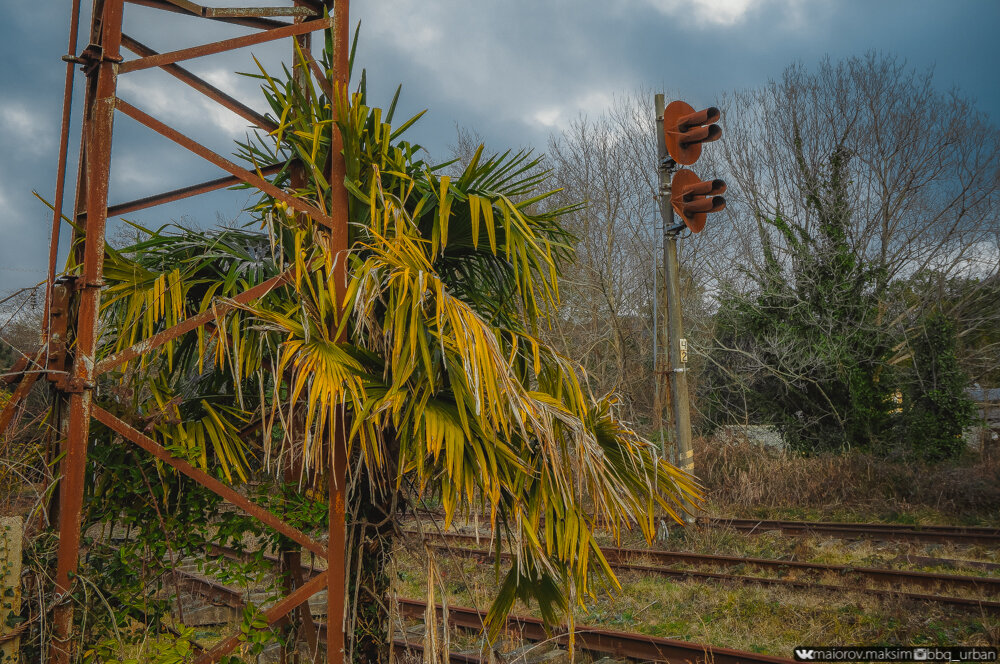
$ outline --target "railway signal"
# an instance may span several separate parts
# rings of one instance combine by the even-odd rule
[[[688,103],[679,100],[669,103],[662,116],[665,144],[670,157],[677,163],[683,165],[693,165],[700,157],[703,143],[715,141],[722,137],[722,129],[716,124],[721,116],[720,109],[713,107],[697,111]]]
[[[726,183],[720,179],[703,181],[692,171],[688,169],[682,169],[674,174],[671,189],[671,204],[674,210],[681,218],[688,229],[693,233],[698,233],[702,231],[705,225],[708,214],[718,212],[726,207],[726,202],[722,195],[726,190]]]
[[[696,111],[689,103],[678,100],[665,106],[663,94],[655,97],[658,138],[659,205],[663,223],[664,292],[667,306],[666,326],[668,346],[665,365],[656,372],[665,379],[663,387],[671,405],[677,466],[690,473],[694,473],[694,460],[686,369],[688,344],[683,331],[677,246],[679,233],[686,229],[697,234],[704,229],[708,215],[724,209],[726,184],[718,179],[703,181],[689,169],[676,170],[678,165],[690,166],[700,158],[703,144],[721,139],[722,130],[718,123],[722,113],[715,106]],[[689,508],[688,521],[693,521],[693,508]],[[675,211],[683,223],[675,224]],[[659,381],[656,387],[659,395],[661,388]]]

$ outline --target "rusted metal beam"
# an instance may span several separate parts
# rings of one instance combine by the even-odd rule
[[[52,285],[48,330],[48,339],[46,345],[48,380],[54,384],[59,389],[65,389],[67,378],[66,369],[68,357],[68,337],[71,299],[78,279],[74,277],[62,277]]]
[[[304,583],[301,560],[301,552],[295,548],[282,546],[280,563],[284,574],[283,581],[287,594]],[[299,608],[300,627],[308,645],[310,658],[315,662],[319,658],[318,642],[315,625],[308,605]],[[303,467],[301,451],[296,451],[293,447],[290,451],[284,470],[284,480],[287,485],[294,485],[302,479]],[[300,161],[296,160],[290,164],[290,187],[294,190],[299,190],[306,185],[304,169]],[[296,423],[292,430],[298,429],[300,423],[304,423],[302,404],[294,404],[291,416]],[[302,50],[307,51],[309,47],[310,35],[304,35],[295,38]],[[280,659],[282,663],[288,663],[289,647],[293,643],[286,642],[282,646]],[[294,642],[298,634],[288,624],[289,642]],[[300,77],[300,70],[296,69],[295,77]]]
[[[94,379],[93,372],[98,334],[97,329],[105,250],[105,228],[111,157],[112,137],[123,12],[123,0],[104,0],[103,4],[95,0],[94,25],[98,19],[101,30],[99,54],[93,62],[88,76],[96,76],[96,89],[83,131],[86,135],[86,201],[89,217],[83,230],[82,273],[78,286],[78,309],[75,333],[75,355],[70,379],[69,418],[59,483],[59,542],[53,600],[54,605],[49,657],[52,664],[68,664],[72,659],[72,640],[74,604],[70,595],[72,580],[78,566],[82,507]]]
[[[23,405],[23,403],[40,374],[36,372],[25,373],[8,402],[0,412],[0,434],[4,433],[13,421],[18,411]],[[35,359],[35,363],[39,362],[43,359],[41,353]]]
[[[249,7],[237,8],[215,7],[202,7],[202,15],[207,18],[228,17],[264,17],[277,16],[310,17],[314,16],[318,13],[308,7]]]
[[[307,215],[315,221],[331,228],[337,226],[332,218],[314,207],[280,189],[258,175],[240,167],[197,142],[140,110],[119,98],[117,102],[117,109],[135,120],[175,142],[208,161],[275,198],[286,203],[292,208]]]
[[[307,535],[289,525],[268,511],[244,497],[230,487],[184,460],[174,457],[154,440],[143,434],[102,408],[93,406],[93,417],[113,431],[134,443],[154,456],[197,482],[278,532],[320,556],[326,556],[327,551],[324,546]]]
[[[327,566],[331,572],[328,579],[327,646],[327,664],[342,664],[346,657],[345,619],[346,593],[346,508],[348,465],[346,434],[349,425],[345,404],[336,409],[335,423],[329,439],[330,463],[328,490],[328,551]],[[331,193],[331,216],[340,222],[330,227],[329,246],[333,256],[335,292],[339,310],[335,326],[343,313],[343,304],[347,286],[348,219],[349,205],[348,192],[343,185],[346,174],[346,165],[343,155],[344,140],[338,125],[332,122],[329,174]],[[335,0],[331,14],[333,33],[332,66],[330,88],[336,94],[346,95],[348,82],[350,38],[349,25],[349,0]],[[336,109],[337,105],[331,96],[331,108]],[[344,341],[343,333],[336,341]]]
[[[173,4],[167,0],[126,0],[127,3],[190,16],[197,18],[209,18],[213,20],[252,28],[265,30],[290,25],[289,23],[262,17],[236,17],[218,16],[206,17]]]
[[[150,196],[110,206],[107,212],[107,217],[113,217],[198,195],[242,183],[244,179],[233,176],[229,176],[191,185]],[[283,168],[282,164],[261,168],[261,173],[265,176],[275,174]],[[78,215],[78,220],[86,220],[86,213]]]
[[[332,19],[321,18],[310,21],[274,28],[261,32],[178,50],[125,62],[120,65],[119,73],[127,73],[164,65],[262,43],[331,27],[333,23]]]
[[[271,132],[277,129],[277,125],[258,112],[246,105],[177,64],[167,64],[160,66],[163,70],[219,104],[245,119],[252,124],[266,131]],[[131,37],[123,34],[122,39],[122,44],[125,48],[142,57],[150,57],[161,54]]]
[[[308,600],[313,595],[324,587],[326,583],[327,572],[323,571],[315,577],[263,613],[268,625],[272,625],[286,616],[289,612]],[[234,650],[241,642],[242,634],[237,632],[219,643],[202,656],[195,660],[195,664],[212,664]]]
[[[29,364],[35,361],[31,355],[22,354],[14,364],[6,370],[6,373],[0,375],[0,383],[11,385],[18,383],[25,377]]]
[[[334,95],[332,85],[326,74],[310,53],[302,52],[314,77],[321,90],[331,100]]]
[[[65,186],[70,120],[71,115],[75,68],[75,63],[67,60],[65,77],[56,180],[56,188],[53,203],[53,218],[50,233],[50,241],[45,303],[44,305],[42,339],[47,340],[49,326],[49,315],[56,270]],[[72,0],[69,36],[68,41],[67,55],[76,54],[78,35],[80,7],[80,0]]]
[[[202,6],[189,0],[165,0],[169,3],[192,14],[202,16]]]
[[[137,343],[103,360],[96,365],[95,375],[100,375],[159,347],[168,342],[213,320],[218,316],[239,305],[258,299],[291,278],[294,273],[294,267],[281,274],[271,278],[231,298],[219,301],[214,308],[189,318],[147,339]]]
[[[307,7],[283,7],[279,6],[265,7],[241,7],[223,8],[207,7],[188,0],[165,0],[169,3],[192,14],[208,18],[219,17],[286,16],[312,16],[317,13]]]

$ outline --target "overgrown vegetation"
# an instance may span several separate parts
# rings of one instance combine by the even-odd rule
[[[388,661],[391,580],[386,571],[398,520],[409,504],[427,498],[443,505],[445,524],[470,509],[485,512],[514,553],[494,594],[486,622],[494,639],[515,600],[532,600],[552,623],[579,597],[618,585],[594,538],[598,523],[607,529],[636,528],[652,540],[655,520],[698,494],[693,480],[660,458],[658,450],[617,417],[614,395],[592,396],[581,368],[538,337],[556,303],[560,268],[573,254],[561,218],[570,208],[547,205],[546,175],[528,152],[485,155],[482,146],[455,179],[422,160],[419,147],[400,137],[417,117],[393,127],[395,97],[386,111],[368,105],[364,75],[355,94],[315,82],[301,53],[292,71],[258,74],[277,129],[239,145],[240,156],[253,168],[280,167],[272,183],[292,195],[294,205],[262,192],[245,227],[203,232],[177,226],[140,230],[137,243],[106,251],[98,362],[197,314],[215,312],[213,321],[101,376],[93,403],[149,436],[175,456],[232,484],[307,533],[323,532],[330,452],[337,433],[347,439],[349,454],[347,516],[348,646],[354,662]],[[94,423],[82,520],[87,554],[75,579],[78,648],[108,657],[106,643],[145,639],[133,627],[159,628],[167,614],[183,615],[171,567],[213,544],[236,545],[266,536],[277,550],[294,550],[287,541],[239,514],[229,513],[214,494],[137,449],[109,428]],[[339,184],[328,182],[334,132],[342,136],[349,206],[347,255],[334,253],[328,232]],[[42,589],[55,557],[52,531],[34,541],[32,559]],[[247,616],[248,657],[273,638],[294,638],[260,629],[259,616]],[[232,296],[282,274],[286,277],[253,303],[233,307]],[[39,620],[31,648],[43,647]],[[73,252],[67,270],[77,271],[79,255]],[[66,405],[57,399],[52,422]],[[323,62],[329,70],[329,36]]]
[[[882,456],[859,451],[805,455],[752,443],[744,438],[714,439],[698,438],[695,442],[698,475],[704,484],[711,511],[718,516],[859,521],[924,521],[940,523],[980,523],[995,526],[1000,509],[1000,458],[995,451],[983,454],[967,453],[959,460],[941,464],[903,458],[887,460]]]
[[[815,173],[806,165],[801,139],[796,139],[796,155],[807,198],[807,207],[816,216],[813,225],[779,216],[758,221],[776,230],[787,247],[787,260],[779,259],[769,233],[762,230],[764,265],[761,272],[748,272],[745,277],[755,283],[748,293],[729,292],[722,300],[715,321],[717,342],[707,359],[703,393],[709,421],[724,421],[728,413],[741,412],[751,421],[776,425],[792,449],[811,452],[836,451],[846,448],[870,449],[891,428],[889,413],[894,385],[885,364],[891,345],[887,331],[876,322],[879,316],[879,271],[860,258],[848,243],[848,227],[852,220],[847,188],[849,156],[845,147],[838,147],[823,170]]]
[[[101,378],[95,402],[191,463],[223,479],[303,531],[326,529],[327,450],[337,427],[351,440],[350,546],[351,644],[356,662],[386,659],[392,585],[418,592],[435,584],[391,565],[400,515],[422,499],[444,507],[446,522],[471,511],[487,513],[514,560],[471,569],[473,584],[441,574],[444,591],[488,605],[493,638],[512,606],[531,606],[552,623],[587,600],[586,621],[780,654],[831,624],[844,641],[888,640],[927,643],[996,638],[997,624],[955,621],[936,613],[919,625],[892,606],[849,598],[831,608],[822,599],[757,591],[714,591],[626,576],[622,594],[605,605],[585,597],[618,584],[597,548],[600,527],[617,535],[632,525],[649,542],[657,509],[670,513],[695,487],[625,423],[620,411],[653,422],[651,389],[654,229],[650,229],[651,115],[635,105],[601,121],[596,141],[586,120],[553,144],[553,161],[473,145],[460,164],[430,164],[404,134],[417,117],[394,126],[395,97],[384,111],[369,105],[364,78],[356,93],[324,91],[300,60],[292,70],[258,75],[277,130],[239,145],[239,155],[251,168],[280,167],[273,183],[296,198],[296,207],[265,194],[252,204],[250,225],[208,232],[177,226],[138,230],[134,243],[107,249],[100,355],[108,356],[283,273],[289,277],[256,302],[220,313],[215,322]],[[719,169],[736,195],[731,218],[686,245],[684,280],[697,400],[704,432],[751,424],[775,425],[792,449],[774,450],[740,441],[699,441],[695,464],[719,515],[994,523],[1000,510],[1000,465],[994,450],[968,451],[961,436],[975,414],[963,391],[972,380],[997,380],[1000,304],[996,267],[977,256],[994,220],[997,130],[955,96],[945,118],[926,115],[941,96],[892,60],[872,57],[809,73],[792,67],[783,81],[732,102],[736,138]],[[174,566],[217,543],[258,552],[220,576],[243,585],[260,579],[270,594],[286,589],[287,579],[267,576],[259,547],[292,553],[297,547],[100,426],[94,424],[84,512],[85,556],[72,594],[79,610],[78,651],[89,661],[180,661],[191,653],[191,631],[168,637],[167,624],[184,618]],[[0,498],[22,513],[38,505],[29,529],[25,658],[40,660],[56,542],[46,520],[64,402],[50,403],[37,388],[32,407],[0,442]],[[336,184],[327,181],[334,130],[344,136],[349,197],[349,257],[332,254],[325,224]],[[975,175],[958,190],[927,163],[926,137],[951,128],[965,122],[948,168]],[[254,606],[243,615],[244,658],[296,637],[291,630],[266,628]],[[758,110],[772,125],[739,127]],[[19,356],[0,343],[0,368]],[[338,295],[338,268],[347,264],[347,288]],[[32,337],[38,325],[29,321],[19,332]]]
[[[945,606],[926,604],[917,606],[864,594],[745,586],[733,587],[711,582],[673,580],[638,572],[622,572],[622,592],[612,597],[589,598],[574,618],[577,625],[594,625],[613,630],[636,632],[697,643],[786,657],[802,642],[887,643],[912,643],[924,645],[944,645],[958,643],[992,644],[1000,633],[1000,622],[995,617],[964,613]],[[746,555],[781,559],[810,560],[863,565],[872,563],[848,549],[831,545],[826,541],[734,535],[725,531],[712,530],[670,541],[671,547],[713,554]],[[434,581],[451,606],[477,606],[489,596],[492,572],[474,561],[440,552],[434,557],[441,576]],[[400,553],[400,593],[408,598],[425,596],[428,580],[420,571],[424,553],[416,550]],[[467,637],[466,646],[481,650],[482,643]],[[523,615],[533,614],[531,607],[519,605],[516,613]],[[881,551],[865,548],[858,551],[880,557]],[[827,582],[838,586],[843,580],[827,578]]]
[[[917,338],[910,342],[913,353],[912,364],[907,383],[907,395],[902,421],[902,435],[909,440],[909,447],[928,460],[955,458],[961,454],[965,446],[964,431],[975,419],[974,405],[964,391],[968,383],[968,377],[959,366],[956,354],[957,341],[954,322],[940,312],[936,311],[929,314],[922,325],[916,332]]]

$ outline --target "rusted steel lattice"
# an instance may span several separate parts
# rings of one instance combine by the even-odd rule
[[[265,117],[182,67],[178,62],[290,37],[306,47],[312,31],[333,30],[333,69],[329,78],[313,60],[310,67],[327,92],[346,89],[348,70],[348,0],[294,0],[292,7],[218,8],[201,6],[187,0],[94,0],[89,45],[77,55],[81,0],[73,0],[63,105],[45,309],[42,350],[21,368],[22,377],[10,403],[0,414],[0,431],[4,431],[39,375],[45,374],[56,392],[56,404],[65,410],[60,422],[63,454],[58,481],[58,558],[55,582],[50,603],[53,607],[49,661],[59,664],[70,662],[74,611],[69,595],[79,556],[82,502],[91,417],[313,553],[326,558],[328,570],[303,583],[263,614],[270,625],[280,620],[320,590],[328,590],[327,662],[343,662],[346,448],[341,425],[329,440],[329,538],[327,547],[240,495],[231,487],[169,453],[155,441],[91,402],[95,381],[102,374],[215,320],[235,304],[251,302],[287,280],[289,273],[281,274],[215,307],[211,312],[194,316],[100,362],[95,362],[107,218],[246,182],[327,227],[333,252],[347,251],[347,191],[335,185],[329,216],[140,110],[141,98],[134,105],[117,97],[117,78],[131,72],[158,67],[258,127],[270,132],[275,126]],[[222,169],[228,176],[124,203],[108,205],[113,129],[116,112],[122,113]],[[126,3],[211,21],[236,24],[258,30],[252,34],[159,54],[121,31]],[[79,271],[56,280],[56,262],[62,218],[72,96],[77,64],[86,77],[79,167],[73,217],[76,221],[72,245]],[[334,129],[329,182],[343,183],[342,137]],[[215,662],[238,646],[238,635],[232,635],[201,656],[198,663]],[[337,286],[342,296],[346,285],[345,260],[338,260]],[[122,47],[138,56],[127,61],[121,55]],[[315,632],[306,628],[308,640],[315,645]],[[278,169],[264,169],[265,177]]]

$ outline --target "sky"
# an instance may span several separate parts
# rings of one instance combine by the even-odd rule
[[[976,99],[981,110],[1000,122],[1000,38],[1000,2],[991,0],[475,0],[353,0],[351,22],[361,24],[355,74],[365,67],[372,105],[387,105],[398,83],[403,85],[398,119],[427,108],[428,114],[407,134],[439,161],[447,157],[459,126],[476,131],[491,149],[531,147],[544,152],[549,137],[580,116],[597,117],[619,96],[642,90],[660,91],[703,108],[727,91],[762,86],[796,61],[813,68],[825,55],[837,60],[874,50],[897,56],[920,71],[933,66],[935,85]],[[0,43],[6,65],[0,73],[0,294],[33,285],[44,279],[52,214],[31,192],[51,202],[54,191],[69,10],[70,0],[1,0]],[[116,203],[225,175],[215,167],[119,114],[115,126],[110,201]],[[119,78],[119,96],[228,157],[235,150],[234,141],[246,136],[245,122],[157,70],[128,73]],[[161,52],[249,33],[248,29],[126,5],[124,32]],[[291,53],[287,40],[185,62],[184,66],[257,109],[265,110],[256,80],[233,73],[256,70],[251,53],[271,72]],[[239,219],[248,195],[222,191],[126,216],[149,228],[176,221],[208,228],[222,219]],[[83,77],[78,72],[71,133],[67,192],[71,198],[75,180]],[[281,3],[217,0],[212,6],[239,6]],[[89,22],[90,1],[83,0],[83,34]],[[112,234],[122,222],[109,219]]]

